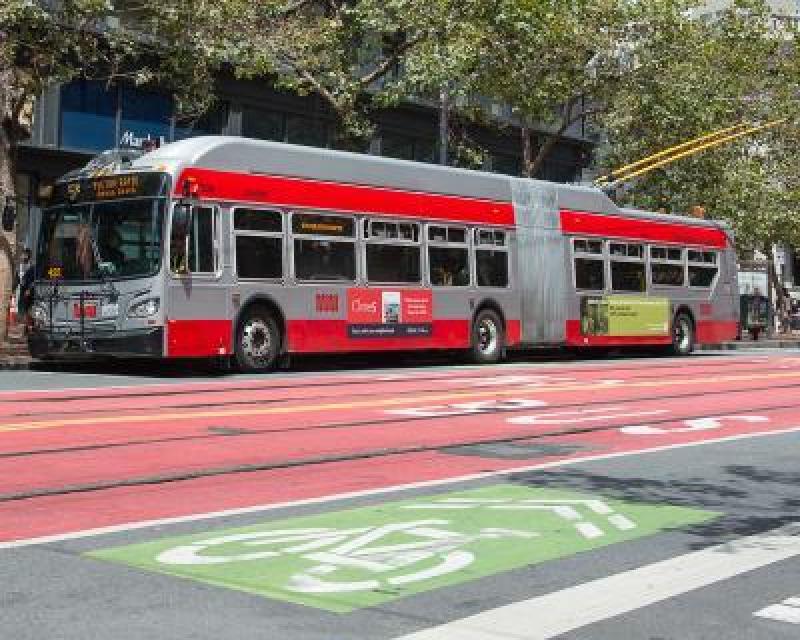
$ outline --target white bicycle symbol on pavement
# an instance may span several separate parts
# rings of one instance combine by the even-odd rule
[[[476,561],[475,551],[467,548],[480,540],[531,539],[541,536],[535,531],[504,528],[484,527],[473,533],[453,531],[449,519],[419,519],[367,527],[282,529],[235,534],[202,540],[163,551],[156,558],[157,562],[167,565],[212,565],[293,558],[313,566],[291,574],[285,587],[289,591],[311,594],[354,592],[399,587],[432,579],[463,570]],[[599,500],[478,500],[451,498],[403,506],[403,510],[446,511],[470,509],[546,511],[573,524],[578,534],[589,539],[604,535],[603,529],[585,519],[576,506],[602,517],[614,528],[625,531],[637,527],[634,523]]]

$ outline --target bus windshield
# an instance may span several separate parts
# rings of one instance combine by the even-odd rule
[[[121,200],[54,207],[43,211],[37,264],[39,278],[66,281],[86,281],[141,277],[156,274],[161,262],[165,201],[161,198],[141,198],[133,200]]]

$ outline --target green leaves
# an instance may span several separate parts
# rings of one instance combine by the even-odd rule
[[[694,20],[683,14],[649,13],[652,24],[661,26],[650,31],[646,46],[637,49],[635,71],[619,89],[607,111],[598,119],[609,138],[609,151],[601,166],[605,171],[700,135],[740,123],[762,123],[794,113],[798,86],[796,46],[770,31],[769,12],[762,1],[747,0],[712,21]],[[794,243],[800,241],[798,130],[793,122],[777,128],[699,152],[631,182],[622,198],[625,203],[654,209],[666,202],[671,213],[685,213],[695,204],[704,204],[708,216],[726,220],[732,225],[741,248],[759,248],[775,243]]]

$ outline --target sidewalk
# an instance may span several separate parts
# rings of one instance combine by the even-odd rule
[[[800,348],[800,332],[778,333],[769,338],[764,337],[756,341],[752,340],[748,335],[743,336],[741,340],[714,344],[697,345],[696,349],[700,351],[717,350],[763,349],[779,349]]]
[[[29,369],[33,361],[28,351],[26,338],[23,333],[22,327],[18,325],[12,325],[9,329],[8,338],[5,340],[0,340],[0,371],[15,370],[24,370]]]

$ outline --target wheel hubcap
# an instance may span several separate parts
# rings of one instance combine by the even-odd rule
[[[688,325],[688,321],[682,318],[676,323],[674,339],[676,345],[680,351],[686,351],[690,346],[691,334],[691,330]]]
[[[257,318],[248,321],[243,328],[241,343],[243,353],[254,363],[261,364],[268,362],[272,351],[272,343],[270,331],[266,323],[262,320]]]
[[[491,354],[496,350],[498,342],[498,329],[495,323],[489,319],[485,319],[480,322],[478,329],[479,335],[479,350],[484,354]]]

